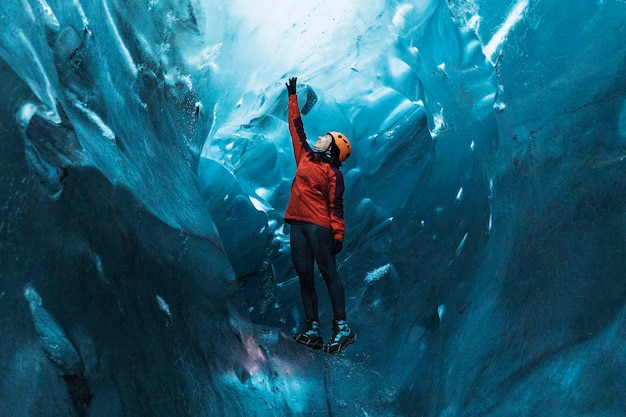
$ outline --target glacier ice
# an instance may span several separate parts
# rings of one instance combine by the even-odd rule
[[[141,0],[4,0],[0,5],[0,151],[0,314],[3,336],[0,342],[0,415],[155,416],[267,415],[402,416],[624,416],[626,376],[626,291],[624,245],[626,241],[626,119],[625,34],[626,3],[619,0],[552,2],[541,0],[376,0],[365,3],[354,0],[281,1]],[[305,128],[310,138],[331,129],[345,131],[356,150],[344,167],[347,238],[337,264],[346,288],[348,317],[360,340],[337,358],[293,344],[289,335],[302,321],[298,282],[289,257],[288,227],[282,219],[295,169],[286,124],[285,79],[296,75]],[[328,300],[320,299],[321,320],[330,322]]]

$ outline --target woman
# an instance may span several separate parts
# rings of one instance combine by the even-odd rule
[[[349,140],[340,132],[330,132],[318,138],[313,148],[308,144],[299,109],[296,91],[297,78],[292,77],[287,84],[289,129],[296,161],[296,174],[292,185],[290,199],[284,217],[286,222],[290,224],[290,240],[292,259],[299,278],[302,300],[304,305],[306,330],[293,336],[296,341],[314,349],[324,348],[326,352],[335,354],[340,352],[348,345],[356,341],[356,336],[346,322],[345,297],[343,285],[337,273],[335,255],[342,250],[345,228],[343,213],[343,201],[344,181],[340,168],[342,164],[351,154],[351,146]],[[333,333],[329,342],[325,345],[321,336],[318,312],[318,303],[314,280],[314,262],[316,262],[328,289],[333,311]]]

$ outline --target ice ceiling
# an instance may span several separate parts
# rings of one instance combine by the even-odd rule
[[[4,0],[0,6],[0,203],[0,416],[90,416],[478,416],[623,417],[626,413],[626,276],[626,72],[626,1],[614,0],[311,1],[103,0]],[[297,75],[305,129],[311,138],[329,130],[341,130],[351,138],[355,152],[344,166],[347,237],[338,261],[347,296],[348,318],[359,340],[338,357],[307,349],[291,341],[290,333],[303,324],[298,285],[290,260],[287,226],[281,221],[295,168],[286,125],[286,78]],[[329,337],[330,308],[320,287],[323,336]]]

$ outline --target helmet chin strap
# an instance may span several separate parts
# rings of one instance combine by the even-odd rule
[[[330,149],[326,150],[316,149],[312,150],[316,153],[325,155],[326,156],[329,158],[331,157],[331,153]]]

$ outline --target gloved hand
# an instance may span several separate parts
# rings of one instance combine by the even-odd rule
[[[335,239],[333,242],[332,248],[331,251],[332,254],[335,255],[341,252],[343,245],[342,241]]]
[[[297,94],[296,93],[297,77],[294,77],[290,78],[288,83],[286,83],[287,90],[289,95]]]

